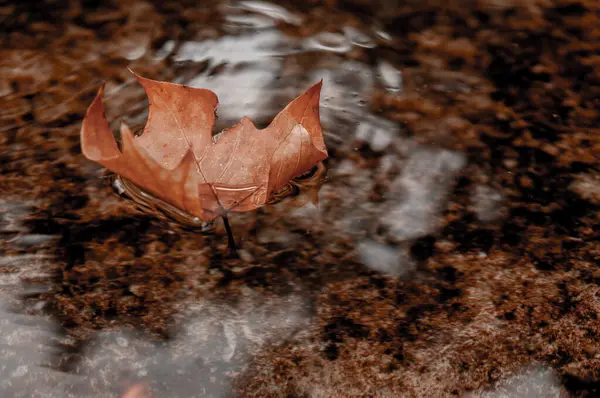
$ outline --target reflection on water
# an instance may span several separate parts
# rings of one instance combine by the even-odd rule
[[[252,353],[274,343],[282,341],[308,325],[307,309],[304,304],[305,299],[299,295],[275,298],[266,303],[263,297],[248,290],[240,304],[233,306],[226,303],[197,302],[193,303],[182,303],[183,310],[178,317],[177,329],[172,339],[159,343],[150,341],[131,331],[98,333],[87,345],[74,372],[83,376],[97,392],[115,390],[115,381],[120,380],[126,385],[144,384],[157,396],[184,397],[196,396],[227,397],[231,389],[231,376],[240,371],[251,358]]]
[[[266,63],[270,57],[285,56],[288,52],[285,47],[285,38],[282,34],[275,30],[266,30],[253,33],[248,31],[242,36],[225,36],[215,40],[207,40],[199,42],[187,42],[183,43],[180,49],[173,58],[174,61],[179,62],[187,61],[200,62],[208,59],[212,65],[219,65],[225,63],[234,65],[240,63],[250,63],[261,62]]]
[[[434,231],[439,222],[438,218],[440,210],[442,209],[449,190],[449,183],[452,179],[465,165],[465,157],[461,154],[445,150],[421,149],[415,148],[414,152],[409,158],[403,168],[402,174],[391,183],[390,192],[391,200],[388,209],[380,219],[381,224],[387,228],[391,236],[400,241],[424,236]]]
[[[264,1],[240,1],[237,6],[242,9],[255,13],[264,15],[275,20],[279,20],[294,25],[298,25],[303,22],[301,17],[290,12],[283,7]]]
[[[555,372],[550,368],[532,365],[515,374],[500,380],[492,389],[466,393],[465,398],[510,398],[514,397],[531,398],[539,398],[550,397],[565,398],[570,395],[561,387],[560,380]]]
[[[44,313],[46,302],[35,297],[49,290],[48,281],[52,274],[54,256],[42,253],[22,253],[27,250],[37,251],[54,236],[49,235],[31,234],[23,224],[23,219],[31,212],[31,207],[22,203],[0,200],[0,236],[5,240],[0,240],[0,247],[9,250],[14,254],[1,254],[0,260],[0,393],[3,397],[60,396],[64,393],[60,386],[79,381],[76,375],[67,375],[52,369],[51,357],[58,351],[54,344],[59,340],[59,326]],[[34,297],[30,300],[22,300],[23,297]]]
[[[51,369],[50,359],[56,350],[51,343],[57,339],[57,325],[53,322],[42,318],[16,314],[3,308],[0,311],[0,354],[2,358],[0,362],[0,392],[3,397],[20,397],[43,396],[59,397],[64,395],[64,387],[81,381],[80,377],[59,372]]]
[[[276,244],[290,245],[307,239],[304,231],[313,231],[317,238],[327,224],[330,234],[352,243],[355,251],[335,248],[345,256],[353,256],[369,268],[382,274],[405,275],[416,268],[406,243],[435,231],[453,179],[467,163],[464,154],[423,144],[408,136],[397,122],[384,117],[373,103],[373,96],[378,87],[399,96],[406,89],[404,73],[385,59],[369,59],[364,52],[391,38],[385,31],[345,26],[337,31],[318,31],[306,36],[283,33],[278,24],[284,23],[299,28],[304,18],[270,2],[244,1],[221,7],[222,26],[210,26],[196,36],[210,38],[184,40],[168,37],[150,57],[155,62],[166,62],[173,72],[172,81],[214,90],[220,98],[218,129],[230,126],[246,115],[258,123],[268,122],[286,103],[316,81],[323,80],[321,117],[328,146],[338,154],[330,160],[328,181],[318,194],[319,205],[284,213],[282,224],[295,226],[286,231],[266,224],[251,238],[266,246]],[[67,374],[39,367],[51,358],[62,356],[48,348],[58,339],[54,323],[34,323],[25,327],[18,326],[23,318],[3,311],[0,329],[2,356],[0,392],[5,396],[30,396],[43,391],[43,396],[117,396],[136,384],[147,386],[158,396],[229,396],[232,378],[259,352],[280,343],[301,330],[313,327],[308,296],[289,292],[281,296],[266,296],[257,291],[244,291],[236,302],[196,297],[178,301],[174,307],[173,332],[166,341],[156,342],[137,330],[95,331],[88,336]],[[20,285],[25,279],[48,280],[56,267],[51,254],[28,252],[0,256],[0,290],[9,287],[6,301],[15,301],[17,295],[35,292]],[[9,251],[32,250],[53,240],[52,234],[30,234],[20,223],[28,216],[26,207],[3,201],[3,227]],[[145,5],[131,13],[116,45],[121,58],[144,63],[155,34],[149,21],[140,32],[131,28],[148,11]],[[144,120],[139,92],[133,94],[129,80],[108,88],[107,94],[124,105],[118,110],[137,122]],[[474,200],[481,220],[491,220],[501,198],[483,189]],[[278,254],[284,267],[294,256],[284,251]],[[45,307],[43,303],[33,305],[31,312],[39,315]],[[93,192],[101,185],[90,176],[89,189]],[[365,150],[375,167],[356,155]],[[338,195],[340,186],[353,195]],[[249,262],[258,260],[246,254]],[[110,211],[111,203],[103,204]]]
[[[95,333],[89,338],[67,373],[55,370],[63,362],[73,362],[63,347],[73,346],[73,342],[61,335],[61,328],[52,318],[44,314],[45,302],[35,299],[42,293],[47,292],[48,282],[55,265],[51,254],[5,254],[0,259],[0,390],[2,397],[81,397],[116,396],[147,387],[156,396],[184,397],[197,396],[225,397],[229,395],[231,379],[252,358],[252,353],[281,341],[308,327],[310,322],[307,298],[298,293],[267,297],[249,289],[243,289],[237,304],[226,301],[196,300],[179,302],[172,338],[162,342],[152,340],[139,331],[123,330]],[[4,208],[13,210],[10,214],[2,214],[1,232],[9,237],[18,232],[21,239],[28,239],[28,231],[21,221],[28,215],[27,207],[3,201]],[[18,246],[14,238],[8,244]],[[21,297],[33,297],[23,302]]]
[[[384,274],[397,276],[404,275],[415,270],[416,264],[405,247],[396,247],[374,241],[369,239],[365,239],[358,244],[357,248],[361,261],[366,265],[375,270]]]
[[[373,116],[374,117],[367,117],[359,121],[356,127],[355,134],[355,139],[359,142],[363,142],[368,144],[371,150],[378,152],[384,152],[393,142],[395,137],[399,136],[399,128],[393,123],[385,119]]]
[[[402,73],[388,62],[382,61],[378,65],[378,70],[379,76],[384,87],[388,90],[393,92],[402,90]]]
[[[327,32],[323,32],[309,38],[305,41],[304,45],[307,50],[319,50],[331,52],[336,53],[345,53],[351,49],[351,44],[344,35],[339,33]]]

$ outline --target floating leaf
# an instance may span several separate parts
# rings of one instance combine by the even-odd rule
[[[177,208],[204,221],[210,221],[231,211],[238,212],[252,211],[265,204],[293,178],[301,176],[327,157],[319,116],[320,82],[298,97],[277,115],[269,126],[260,131],[246,116],[237,124],[213,137],[212,132],[218,100],[213,91],[151,80],[134,74],[148,96],[150,106],[148,119],[142,134],[136,137],[125,124],[121,124],[122,148],[118,147],[104,113],[102,86],[88,110],[81,129],[81,145],[83,153],[87,158],[101,164],[151,194]]]

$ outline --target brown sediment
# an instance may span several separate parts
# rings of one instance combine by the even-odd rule
[[[455,2],[409,2],[401,6],[382,5],[380,14],[360,1],[287,4],[307,21],[299,26],[281,23],[280,30],[302,37],[346,23],[366,31],[372,19],[391,35],[391,40],[375,39],[376,48],[357,48],[332,60],[316,52],[285,56],[281,76],[293,85],[303,85],[306,71],[331,69],[348,60],[368,65],[386,61],[403,71],[403,91],[397,92],[378,88],[369,93],[368,110],[395,122],[401,131],[383,151],[334,129],[328,143],[330,172],[319,196],[319,219],[285,209],[285,203],[230,218],[243,259],[225,259],[225,229],[217,224],[216,236],[204,236],[138,211],[133,204],[115,195],[98,167],[82,158],[79,143],[79,124],[102,79],[107,81],[108,119],[129,118],[139,123],[146,108],[143,91],[128,77],[127,66],[151,78],[166,80],[195,75],[206,65],[178,63],[152,56],[168,39],[212,39],[221,35],[222,10],[167,3],[128,2],[128,6],[104,6],[93,10],[68,2],[39,6],[43,13],[33,13],[20,4],[8,9],[0,62],[1,94],[8,105],[0,110],[0,194],[5,201],[27,203],[26,233],[55,235],[41,246],[27,247],[1,241],[1,254],[47,253],[55,255],[51,293],[42,294],[67,334],[83,341],[96,330],[139,327],[158,339],[169,339],[177,325],[176,316],[188,302],[236,303],[250,290],[268,299],[300,291],[310,307],[312,326],[253,352],[248,364],[231,375],[237,396],[459,396],[471,390],[488,387],[534,362],[549,366],[560,375],[561,389],[574,395],[595,396],[600,380],[598,352],[600,297],[600,209],[598,187],[600,150],[599,9],[596,1]],[[445,174],[443,166],[432,178],[439,215],[425,232],[401,239],[381,221],[407,190],[403,176],[414,148],[464,154],[464,164]],[[358,247],[366,238],[405,255],[413,270],[398,276],[374,271],[361,262]],[[131,62],[123,58],[141,49],[147,51]],[[15,272],[7,265],[1,272]]]

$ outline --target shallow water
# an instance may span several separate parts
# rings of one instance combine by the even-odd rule
[[[121,6],[62,3],[41,6],[37,11],[15,3],[1,6],[7,29],[0,66],[0,95],[9,103],[0,112],[2,123],[0,193],[0,309],[1,391],[3,396],[260,396],[451,396],[468,392],[473,396],[508,396],[515,384],[537,396],[593,395],[598,360],[593,337],[600,332],[592,317],[600,311],[598,287],[598,113],[592,106],[597,87],[590,71],[555,68],[574,54],[596,71],[587,48],[598,44],[597,36],[571,33],[577,22],[536,1],[429,4],[382,2],[376,11],[358,2],[277,5],[259,0],[196,5],[131,2]],[[231,219],[242,259],[227,259],[224,228],[206,236],[136,209],[131,202],[114,194],[104,169],[84,159],[79,150],[79,124],[101,81],[106,79],[107,116],[116,130],[120,118],[139,128],[148,116],[146,98],[127,67],[144,76],[213,90],[220,99],[215,133],[247,116],[263,127],[292,99],[322,78],[321,119],[330,156],[316,205],[294,206],[290,199]],[[563,36],[554,32],[539,40],[536,28],[549,32],[556,18],[566,25]],[[594,5],[585,3],[581,12],[594,22]]]

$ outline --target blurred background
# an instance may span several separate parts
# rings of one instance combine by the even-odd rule
[[[600,103],[600,3],[594,0],[260,1],[0,1],[0,396],[5,397],[449,397],[590,397],[600,395],[600,267]],[[226,234],[221,224],[207,236],[144,212],[113,192],[107,172],[81,155],[79,131],[84,114],[102,82],[106,81],[105,104],[114,131],[122,119],[135,128],[144,125],[149,104],[127,67],[146,77],[214,90],[220,101],[215,133],[247,116],[263,128],[294,98],[322,78],[321,119],[329,155],[326,179],[318,193],[318,205],[292,206],[289,200],[230,218],[242,259],[226,259]]]

